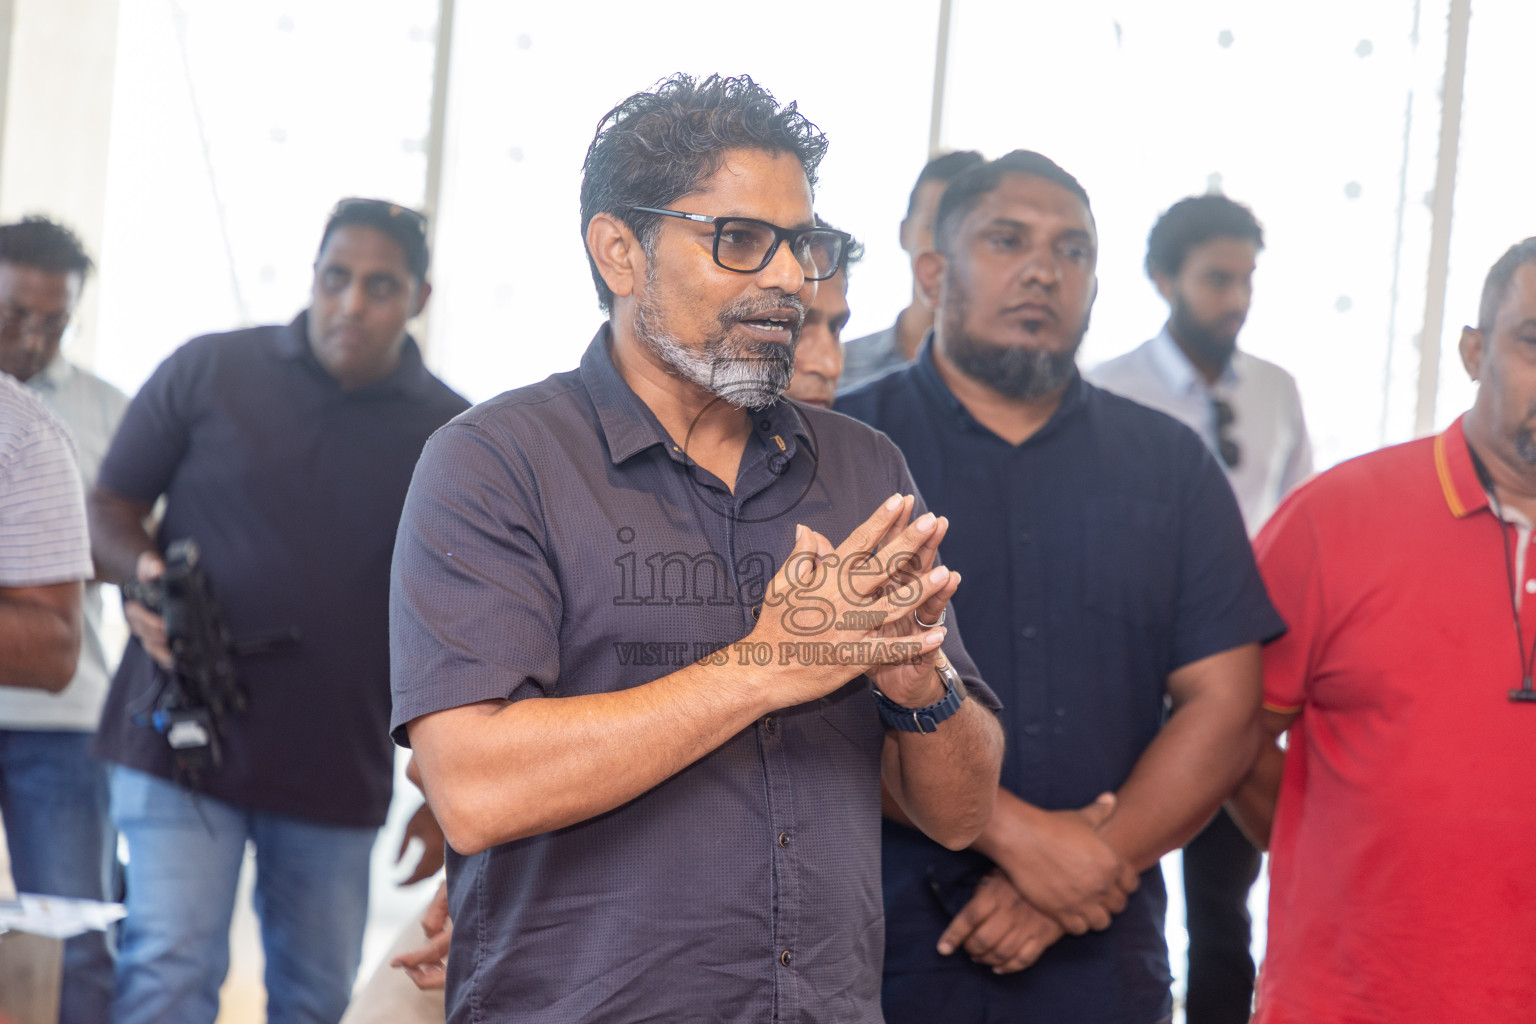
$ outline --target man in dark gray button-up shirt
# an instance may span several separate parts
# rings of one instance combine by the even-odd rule
[[[400,528],[391,597],[395,736],[414,745],[426,790],[450,840],[449,881],[454,930],[447,986],[450,1021],[878,1021],[883,933],[878,869],[881,804],[954,849],[970,843],[990,813],[1002,752],[995,703],[943,614],[961,580],[935,560],[947,523],[924,513],[900,455],[884,436],[833,413],[780,400],[813,281],[835,271],[844,237],[813,228],[810,187],[826,142],[814,126],[746,79],[695,81],[679,76],[609,112],[588,155],[582,193],[585,236],[607,322],[576,369],[478,406],[441,431],[422,456]]]

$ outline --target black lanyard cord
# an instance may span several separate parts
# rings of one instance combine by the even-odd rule
[[[1500,533],[1506,571],[1511,610],[1515,628],[1522,675],[1521,686],[1509,691],[1509,700],[1516,702],[1536,702],[1536,687],[1533,683],[1533,670],[1536,666],[1536,637],[1528,649],[1525,643],[1519,607],[1520,603],[1514,567],[1514,558],[1509,539],[1506,521],[1491,476],[1481,460],[1469,445],[1468,449],[1478,477],[1489,497]]]

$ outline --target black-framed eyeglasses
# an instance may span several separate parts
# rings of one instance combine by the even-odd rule
[[[714,226],[713,257],[716,264],[727,270],[740,273],[758,273],[772,261],[781,243],[786,242],[808,281],[824,281],[837,274],[852,237],[843,231],[820,227],[788,229],[757,219],[738,217],[719,217],[632,205],[631,211],[682,219]]]
[[[1228,434],[1235,422],[1235,412],[1230,403],[1222,399],[1213,399],[1212,404],[1215,421],[1218,456],[1228,469],[1237,469],[1241,462],[1241,446]]]

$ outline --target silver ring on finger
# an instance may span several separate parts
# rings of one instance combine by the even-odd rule
[[[913,612],[913,618],[915,623],[921,628],[926,630],[937,628],[945,623],[947,616],[947,605],[942,611],[937,621],[932,623],[926,623],[920,617],[916,609]]]

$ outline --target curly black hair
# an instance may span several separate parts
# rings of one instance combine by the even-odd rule
[[[1260,251],[1264,248],[1263,229],[1250,209],[1220,194],[1207,194],[1181,200],[1169,208],[1158,220],[1150,232],[1145,267],[1150,278],[1160,274],[1170,278],[1177,277],[1190,250],[1215,239],[1228,238],[1252,241]]]
[[[83,280],[93,268],[93,261],[86,252],[78,236],[68,228],[43,216],[29,216],[20,221],[0,226],[0,262],[35,268],[50,273],[77,273]]]
[[[630,206],[664,207],[697,190],[701,182],[718,171],[730,149],[747,149],[792,154],[799,160],[814,191],[817,169],[827,150],[827,140],[818,127],[799,112],[794,102],[781,106],[770,92],[746,76],[696,79],[683,73],[662,80],[654,89],[630,96],[601,117],[584,162],[580,198],[582,236],[598,212],[608,213],[627,222],[649,254],[653,248],[659,217],[631,212]],[[611,311],[613,296],[589,252],[588,259],[602,310]]]

